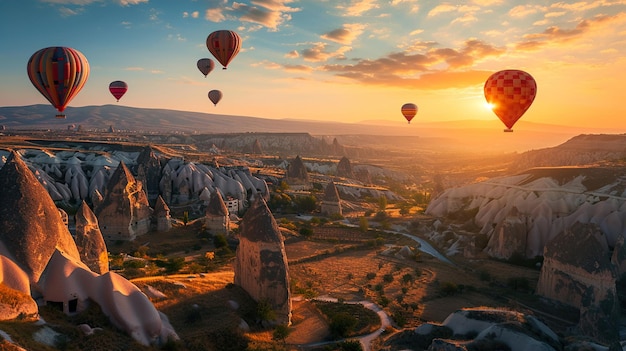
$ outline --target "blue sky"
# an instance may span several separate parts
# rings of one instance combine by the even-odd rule
[[[484,107],[483,83],[490,74],[501,69],[516,68],[532,73],[538,84],[537,98],[523,119],[551,124],[614,125],[624,116],[623,89],[617,89],[626,77],[626,0],[576,1],[551,2],[541,1],[476,0],[467,2],[408,0],[342,0],[338,1],[280,0],[231,1],[227,0],[0,0],[1,59],[0,107],[48,103],[31,85],[26,74],[26,61],[36,51],[47,46],[69,46],[82,52],[89,60],[91,71],[88,82],[70,106],[117,104],[136,107],[159,108],[248,116],[345,121],[382,120],[403,122],[399,107],[406,102],[414,102],[421,108],[414,121],[418,123],[465,119],[494,119],[493,113]],[[208,34],[219,29],[236,30],[243,39],[242,50],[226,70],[216,69],[206,78],[196,69],[196,61],[204,57],[213,58],[204,44]],[[108,91],[108,84],[115,80],[127,81],[130,89],[118,104]],[[225,96],[216,108],[207,98],[208,90],[220,89]]]

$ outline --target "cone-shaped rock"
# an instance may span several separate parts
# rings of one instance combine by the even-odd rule
[[[12,151],[4,166],[0,170],[0,226],[0,240],[6,249],[6,253],[0,244],[0,253],[14,260],[28,275],[34,284],[38,281],[50,258],[56,249],[80,261],[79,252],[69,231],[62,221],[60,214],[48,193],[35,177],[32,172],[16,152]]]
[[[107,248],[101,232],[98,225],[98,221],[95,215],[86,203],[83,201],[75,216],[76,228],[75,240],[79,251],[82,262],[86,264],[92,271],[99,274],[103,274],[109,271],[109,265]]]
[[[205,224],[208,230],[212,231],[214,233],[221,233],[228,234],[230,227],[230,222],[229,211],[218,189],[210,194],[209,202],[206,211],[206,220]]]
[[[159,195],[156,201],[154,209],[153,215],[156,219],[157,225],[157,232],[164,232],[168,231],[172,228],[170,210],[169,208],[161,196]]]
[[[274,218],[262,197],[257,197],[245,214],[240,229],[240,242],[236,252],[236,258],[234,264],[234,282],[248,292],[255,301],[269,303],[276,315],[276,323],[289,325],[291,321],[291,303],[287,259],[282,235]]]
[[[321,205],[321,213],[325,215],[330,215],[337,214],[342,215],[342,209],[341,202],[337,188],[334,182],[330,181],[325,189],[324,197],[323,197]]]
[[[262,148],[258,139],[255,139],[255,140],[252,146],[252,153],[255,154],[263,154],[263,152]]]
[[[99,222],[100,228],[105,240],[133,240],[138,236],[147,233],[150,227],[150,222],[152,209],[149,206],[148,200],[140,182],[137,182],[124,162],[120,162],[117,168],[110,178],[104,193],[102,202],[94,210]]]
[[[341,177],[350,178],[355,178],[350,161],[347,157],[343,156],[337,165],[337,171],[336,169],[337,176]]]
[[[287,172],[287,178],[293,179],[297,179],[299,180],[308,182],[309,180],[308,172],[302,160],[299,155],[289,164]]]
[[[153,148],[148,145],[142,151],[137,158],[137,175],[141,174],[144,182],[144,187],[149,199],[152,204],[157,197],[158,197],[160,190],[159,184],[161,176],[161,163],[159,159],[156,155]]]

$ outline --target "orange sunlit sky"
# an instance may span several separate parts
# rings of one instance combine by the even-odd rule
[[[240,0],[1,0],[0,5],[0,28],[3,34],[0,52],[0,106],[16,106],[48,103],[32,86],[26,73],[26,63],[34,52],[47,46],[68,46],[80,51],[87,57],[91,70],[87,84],[69,106],[116,104],[133,107],[160,108],[245,116],[355,122],[369,120],[403,120],[399,107],[406,102],[416,103],[420,109],[414,121],[427,122],[498,118],[486,107],[482,88],[486,79],[494,72],[511,68],[525,70],[536,79],[538,90],[534,103],[523,117],[523,121],[594,128],[600,127],[626,131],[623,83],[626,79],[626,0],[570,1],[559,2],[498,0],[453,1],[395,0]],[[199,58],[213,58],[204,43],[208,34],[219,29],[236,30],[243,39],[242,50],[225,71],[218,67],[205,78],[195,66]],[[109,94],[108,85],[113,80],[125,80],[130,88],[119,103]],[[221,90],[224,97],[216,107],[207,99],[207,92],[213,89]]]

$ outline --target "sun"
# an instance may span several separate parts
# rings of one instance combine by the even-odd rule
[[[484,107],[489,110],[493,110],[495,108],[495,104],[490,103],[488,102],[484,102]]]

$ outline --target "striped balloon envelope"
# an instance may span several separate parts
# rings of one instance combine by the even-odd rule
[[[56,118],[65,118],[63,112],[71,100],[78,94],[85,84],[88,78],[90,70],[89,64],[85,56],[80,52],[74,49],[67,47],[48,47],[35,52],[30,58],[27,65],[27,71],[29,79],[35,87],[59,112]]]
[[[114,81],[109,84],[109,90],[110,92],[117,100],[119,103],[119,99],[126,93],[128,89],[128,84],[123,81],[121,81],[117,80],[119,81]]]
[[[220,30],[210,33],[206,40],[206,45],[208,49],[213,55],[222,65],[225,70],[228,65],[240,51],[242,41],[240,36],[236,32],[228,30]]]
[[[401,111],[403,115],[410,125],[411,121],[418,111],[418,108],[416,104],[412,103],[406,103],[401,107]]]

